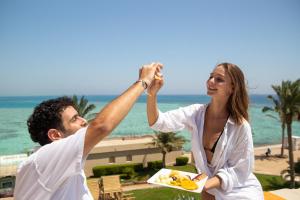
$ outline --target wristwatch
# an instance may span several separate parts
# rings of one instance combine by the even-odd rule
[[[142,80],[139,80],[134,83],[136,83],[141,82],[144,89],[145,91],[148,87],[148,83],[147,85],[146,81]]]

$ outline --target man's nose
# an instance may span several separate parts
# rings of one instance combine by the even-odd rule
[[[87,126],[88,123],[87,120],[81,117],[80,116],[81,120],[81,126],[83,127]]]

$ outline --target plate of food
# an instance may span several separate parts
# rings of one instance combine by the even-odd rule
[[[146,181],[151,184],[155,184],[164,186],[183,190],[197,193],[201,193],[206,182],[208,178],[206,174],[198,174],[176,170],[167,169],[163,168]]]

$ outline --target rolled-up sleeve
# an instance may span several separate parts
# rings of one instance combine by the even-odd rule
[[[236,140],[236,144],[233,144],[235,147],[231,154],[226,166],[218,170],[217,175],[222,179],[221,187],[225,192],[229,192],[235,187],[242,186],[249,176],[252,171],[254,162],[253,145],[251,129],[248,123],[244,123],[240,129],[237,134],[240,137]]]
[[[164,113],[160,111],[159,110],[159,115],[157,120],[150,128],[157,131],[166,132],[175,132],[180,131],[184,129],[191,131],[195,122],[194,116],[201,105],[199,104],[194,104],[186,107],[182,107],[178,109],[170,111]]]

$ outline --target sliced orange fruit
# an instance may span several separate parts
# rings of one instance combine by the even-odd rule
[[[185,179],[181,181],[181,187],[188,190],[193,190],[198,189],[198,186],[195,182],[190,180]]]

